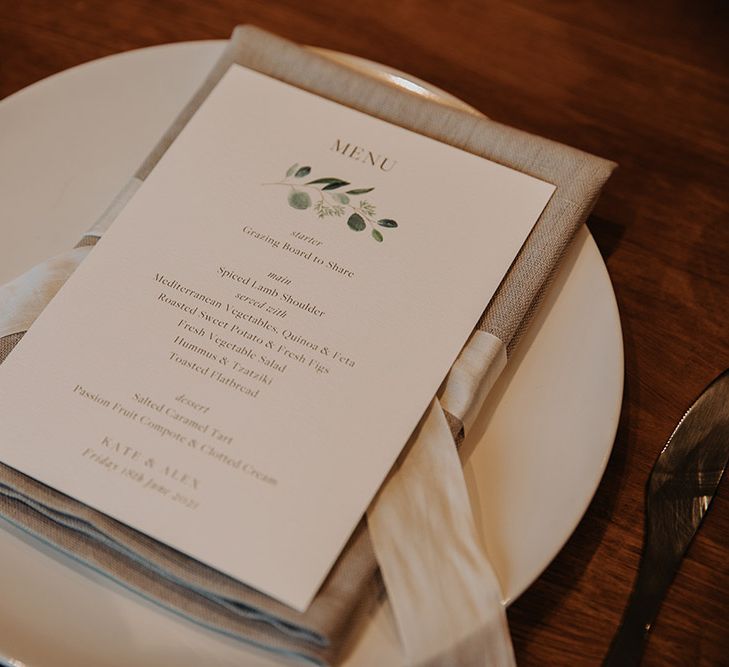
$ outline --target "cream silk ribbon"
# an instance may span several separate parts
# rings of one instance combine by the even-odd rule
[[[80,246],[53,257],[39,264],[9,283],[0,286],[0,338],[26,332],[32,324],[81,262],[91,250],[91,246]],[[142,184],[143,180],[133,177],[114,199],[85,236],[100,238]]]
[[[80,247],[60,254],[34,267],[14,280],[0,287],[0,338],[24,332],[27,330],[91,249],[87,247]]]
[[[396,621],[408,664],[423,667],[472,665],[509,666],[515,662],[498,582],[478,539],[460,461],[444,408],[465,426],[470,427],[481,403],[506,363],[505,347],[497,337],[477,330],[452,368],[440,400],[434,399],[400,459],[369,508],[367,514],[370,536]]]

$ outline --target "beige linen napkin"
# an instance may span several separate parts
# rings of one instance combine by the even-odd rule
[[[458,630],[458,623],[468,623],[469,615],[504,624],[503,612],[498,605],[498,589],[475,536],[453,441],[459,444],[495,379],[535,311],[566,246],[585,219],[615,165],[579,151],[430,101],[365,76],[253,27],[237,27],[223,55],[202,86],[100,221],[73,251],[53,259],[0,290],[0,363],[12,350],[27,327],[115,217],[232,62],[242,65],[557,185],[557,189],[498,290],[406,450],[368,512],[370,529],[361,521],[309,609],[302,614],[0,463],[0,513],[13,523],[152,600],[200,624],[284,655],[320,664],[335,661],[349,634],[382,592],[373,541],[410,662],[437,664],[442,638],[428,646],[427,633],[439,634],[441,625],[447,625],[459,664],[507,663],[512,660],[509,645],[499,647],[490,659],[480,637]],[[427,515],[453,540],[431,549],[443,536],[428,534]],[[450,589],[439,590],[432,576],[440,572]],[[486,587],[467,593],[471,574]],[[421,629],[413,619],[424,618]]]

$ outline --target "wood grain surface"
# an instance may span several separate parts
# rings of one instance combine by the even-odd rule
[[[0,0],[0,98],[73,65],[118,52],[166,42],[227,37],[237,23],[253,23],[299,42],[341,50],[392,65],[447,90],[497,120],[615,160],[620,165],[589,222],[613,281],[624,330],[626,382],[622,416],[613,454],[593,502],[571,539],[537,582],[508,610],[519,665],[598,665],[622,614],[637,566],[642,534],[644,485],[655,458],[681,415],[703,387],[729,364],[729,4],[713,0],[644,2],[502,0],[377,2],[216,0],[110,1]],[[725,480],[665,602],[650,639],[644,665],[729,665],[729,482]]]

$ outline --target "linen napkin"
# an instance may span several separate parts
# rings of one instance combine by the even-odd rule
[[[40,266],[0,290],[0,363],[11,351],[33,320],[113,220],[229,66],[234,62],[557,185],[557,188],[413,437],[362,522],[358,526],[307,612],[301,613],[120,523],[0,463],[0,513],[15,524],[154,601],[202,625],[287,656],[318,664],[335,662],[348,637],[381,593],[378,561],[410,664],[509,664],[512,660],[497,584],[475,535],[454,443],[459,444],[494,381],[529,322],[567,245],[590,211],[614,164],[573,149],[424,99],[354,71],[261,30],[249,26],[237,28],[221,58],[198,91],[114,202],[75,249]]]

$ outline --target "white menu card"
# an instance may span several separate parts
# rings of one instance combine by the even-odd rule
[[[551,185],[238,66],[233,65],[105,235],[0,368],[0,460],[57,489],[300,610],[305,610],[417,423],[554,190]]]

